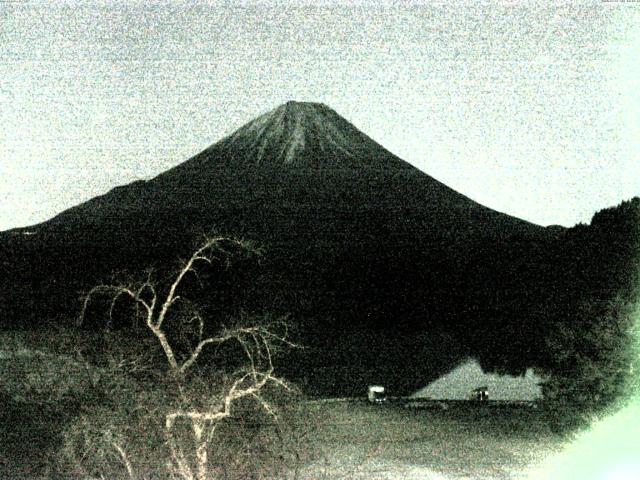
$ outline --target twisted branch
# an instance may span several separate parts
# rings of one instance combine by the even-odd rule
[[[288,338],[287,323],[281,320],[265,325],[225,328],[216,336],[202,338],[204,331],[204,319],[195,305],[178,293],[187,274],[193,273],[199,279],[196,269],[199,264],[210,264],[220,259],[213,254],[214,250],[228,254],[221,246],[222,242],[230,242],[246,249],[246,243],[217,236],[208,240],[184,263],[169,286],[166,296],[159,298],[157,285],[149,271],[145,281],[135,287],[128,285],[99,285],[90,290],[84,300],[78,324],[83,322],[91,299],[98,294],[110,294],[109,321],[112,322],[116,302],[121,297],[128,297],[135,303],[137,313],[141,311],[146,325],[161,346],[178,390],[182,392],[182,381],[189,370],[195,364],[207,345],[220,345],[230,342],[237,342],[244,353],[248,367],[237,373],[237,377],[218,401],[216,406],[205,410],[189,409],[178,409],[165,414],[165,428],[171,457],[168,466],[179,477],[185,480],[204,480],[209,478],[208,449],[217,426],[220,422],[233,414],[234,404],[242,398],[253,398],[267,414],[277,420],[276,412],[260,393],[269,382],[289,390],[285,381],[275,376],[272,358],[273,347],[277,344],[296,347]],[[184,302],[190,310],[188,321],[197,320],[198,342],[181,362],[176,355],[163,327],[168,314],[178,302]],[[174,426],[179,419],[189,421],[196,443],[195,453],[196,465],[192,467],[174,434]],[[133,469],[122,447],[113,443],[124,462],[130,477],[133,478]]]

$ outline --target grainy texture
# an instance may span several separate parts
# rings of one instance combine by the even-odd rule
[[[640,199],[619,203],[640,193],[640,62],[640,1],[593,1],[570,4],[449,2],[405,5],[357,1],[346,7],[335,2],[247,2],[241,5],[220,1],[0,0],[0,231],[39,223],[78,204],[46,225],[0,234],[0,325],[28,328],[3,334],[0,357],[0,477],[82,472],[85,476],[134,477],[134,471],[161,471],[157,458],[167,444],[159,433],[157,404],[168,392],[149,387],[149,376],[159,375],[157,354],[138,336],[99,331],[100,315],[86,331],[64,329],[72,324],[79,296],[117,270],[132,276],[149,267],[165,275],[199,229],[223,228],[269,247],[262,284],[255,282],[257,267],[245,259],[237,270],[215,271],[188,284],[217,326],[251,308],[293,314],[299,330],[325,340],[304,353],[316,363],[283,362],[307,392],[363,392],[373,382],[413,391],[474,356],[485,370],[514,374],[533,366],[545,379],[546,410],[488,410],[488,402],[434,403],[442,410],[401,410],[390,403],[324,405],[315,413],[324,420],[294,449],[296,426],[285,435],[259,423],[249,414],[222,428],[217,453],[196,449],[202,478],[206,458],[220,459],[210,474],[227,467],[242,479],[294,466],[303,478],[514,479],[562,443],[556,431],[591,422],[637,385],[638,355],[630,343],[636,312]],[[630,409],[597,424],[589,439],[616,449],[617,477],[638,471],[638,464],[619,461],[635,455],[637,410]],[[193,377],[197,401],[206,401],[210,377]],[[581,459],[568,469],[582,468],[581,480],[601,471]],[[590,445],[576,456],[598,458]],[[559,478],[547,464],[540,478]],[[452,375],[448,387],[470,387]],[[44,323],[66,327],[50,332],[42,330]],[[196,421],[193,432],[199,442],[203,431]],[[226,374],[213,368],[216,382]],[[117,305],[121,318],[129,306]]]

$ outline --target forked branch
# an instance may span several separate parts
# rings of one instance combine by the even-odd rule
[[[110,296],[109,317],[112,323],[115,306],[118,299],[124,296],[132,300],[142,312],[145,324],[158,341],[162,348],[170,368],[175,374],[184,374],[195,362],[205,346],[211,343],[222,343],[228,340],[233,336],[214,337],[205,339],[201,338],[204,326],[204,321],[197,309],[192,308],[192,319],[198,320],[199,342],[184,362],[180,363],[168,338],[162,327],[171,309],[180,300],[185,300],[178,292],[187,275],[191,273],[196,274],[197,264],[211,264],[218,259],[217,252],[226,252],[222,247],[222,243],[231,243],[243,248],[248,248],[246,242],[220,237],[215,237],[207,240],[199,247],[177,272],[173,281],[170,285],[166,295],[161,301],[158,297],[158,288],[149,274],[146,280],[137,286],[129,285],[99,285],[91,289],[85,297],[77,325],[81,325],[85,318],[89,304],[94,297],[102,294]]]

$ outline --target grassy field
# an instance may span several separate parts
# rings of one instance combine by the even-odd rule
[[[398,405],[369,405],[363,402],[346,403],[317,403],[312,406],[319,421],[315,436],[318,459],[303,472],[302,478],[423,479],[509,479],[526,478],[527,471],[553,453],[560,450],[567,437],[552,432],[547,414],[541,409],[521,408],[494,408],[471,403],[461,403],[447,410],[431,409],[411,410]]]

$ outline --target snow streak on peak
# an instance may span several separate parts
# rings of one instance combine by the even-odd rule
[[[238,130],[225,140],[226,145],[235,149],[241,148],[251,161],[261,165],[265,163],[316,166],[327,164],[353,164],[356,158],[364,153],[369,157],[387,156],[388,152],[361,132],[330,108],[320,103],[290,101],[259,117]]]

